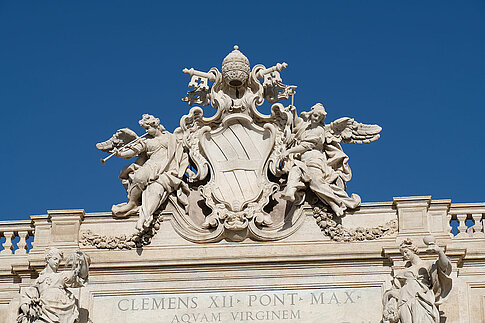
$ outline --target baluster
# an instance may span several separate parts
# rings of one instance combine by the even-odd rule
[[[462,238],[467,237],[469,237],[469,233],[468,235],[467,230],[468,229],[466,225],[467,214],[457,214],[457,218],[459,222],[458,231],[458,233],[456,237]]]
[[[15,252],[15,254],[27,254],[27,243],[26,241],[28,236],[28,232],[26,231],[18,231],[19,240],[17,244],[18,249]]]
[[[3,244],[4,249],[1,251],[0,252],[2,254],[13,254],[13,247],[12,240],[14,237],[14,233],[12,232],[4,232],[3,234],[6,239],[4,245]]]
[[[484,237],[485,235],[483,231],[483,225],[482,214],[472,214],[472,217],[474,221],[474,227],[473,225],[474,233],[473,235],[479,237]]]
[[[28,244],[27,245],[27,252],[31,252],[29,251],[33,248],[34,242],[33,238],[30,242],[30,248]],[[28,232],[27,241],[30,238],[35,236],[34,233],[34,231],[30,230]]]
[[[451,237],[453,237],[455,236],[454,232],[454,228],[455,226],[451,224],[453,223],[458,222],[456,215],[452,214],[449,222],[449,229],[448,233],[449,233]]]

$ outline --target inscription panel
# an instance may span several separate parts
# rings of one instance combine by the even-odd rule
[[[380,287],[362,287],[360,288],[332,288],[288,290],[184,293],[155,293],[108,296],[94,296],[92,311],[90,317],[93,322],[114,322],[118,323],[131,322],[195,323],[230,322],[302,322],[363,323],[372,323],[381,321],[382,308]]]

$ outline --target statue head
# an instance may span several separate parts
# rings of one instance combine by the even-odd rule
[[[139,122],[140,125],[148,131],[150,128],[155,129],[162,131],[166,131],[165,130],[164,126],[160,124],[160,119],[153,116],[154,115],[147,114],[143,114],[142,118]]]
[[[410,260],[412,257],[416,256],[418,252],[418,248],[411,239],[407,238],[401,243],[400,248],[399,247],[401,253],[403,254],[403,258],[406,260]]]
[[[324,120],[327,114],[324,107],[321,103],[318,103],[311,107],[310,113],[310,120],[311,122],[320,123]]]
[[[250,70],[250,66],[249,61],[246,56],[241,53],[238,49],[238,45],[234,46],[234,50],[225,57],[222,63],[222,73],[224,82],[232,87],[239,87],[245,84],[249,78]]]
[[[53,271],[57,271],[58,268],[60,264],[60,262],[63,258],[63,252],[55,247],[50,247],[46,249],[45,255],[45,259],[47,263],[47,267],[48,265]]]

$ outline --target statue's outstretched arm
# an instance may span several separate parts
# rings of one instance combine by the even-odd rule
[[[437,263],[438,266],[442,272],[448,272],[451,267],[451,262],[447,256],[445,254],[443,248],[442,248],[435,244],[432,244],[428,245],[428,250],[430,250],[438,254],[438,258]]]
[[[140,153],[144,151],[144,147],[142,143],[139,142],[133,145],[130,145],[122,149],[114,149],[113,152],[117,157],[125,159],[130,159],[134,157],[139,155]]]

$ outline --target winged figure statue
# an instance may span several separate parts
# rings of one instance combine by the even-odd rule
[[[323,124],[327,113],[322,104],[317,103],[307,112],[302,112],[299,117],[295,116],[293,130],[288,141],[289,145],[282,155],[283,167],[284,171],[288,173],[287,185],[282,195],[284,199],[298,203],[303,202],[306,187],[312,191],[339,216],[343,216],[347,208],[353,209],[360,205],[361,199],[357,194],[348,195],[346,191],[346,184],[351,178],[351,172],[348,162],[348,156],[343,152],[340,143],[368,143],[378,139],[381,127],[377,125],[368,125],[357,122],[351,118],[341,118],[327,125]]]
[[[139,213],[139,219],[136,226],[137,230],[141,231],[152,223],[154,214],[171,193],[177,191],[178,201],[185,206],[189,205],[185,196],[182,191],[186,188],[181,180],[189,164],[188,157],[179,141],[176,135],[170,133],[160,124],[160,120],[151,115],[145,114],[139,123],[146,130],[146,134],[140,137],[133,131],[127,128],[118,130],[109,140],[96,144],[97,148],[118,157],[126,159],[137,157],[135,162],[123,168],[119,177],[127,192],[128,202],[112,206],[112,214],[117,217],[125,217]]]
[[[147,132],[142,136],[127,128],[119,129],[109,140],[97,144],[98,149],[111,153],[102,163],[114,156],[126,159],[137,158],[133,163],[124,167],[119,177],[127,191],[128,202],[112,206],[113,217],[124,217],[139,214],[136,226],[138,240],[148,241],[155,234],[160,217],[155,216],[164,210],[172,215],[171,223],[177,232],[187,240],[196,242],[241,241],[247,238],[258,240],[279,240],[297,231],[305,220],[305,209],[319,201],[326,205],[325,212],[342,218],[347,210],[359,207],[362,199],[356,194],[346,194],[346,183],[352,178],[347,155],[342,151],[341,143],[368,143],[378,139],[382,127],[360,123],[348,117],[338,119],[328,124],[324,123],[326,112],[322,104],[316,104],[309,110],[298,115],[294,100],[296,86],[285,84],[280,73],[289,65],[283,62],[269,67],[259,64],[252,66],[237,45],[223,60],[220,68],[213,67],[207,72],[189,68],[182,70],[191,77],[187,94],[182,100],[188,103],[190,110],[180,120],[180,127],[170,134],[161,124],[158,118],[145,114],[139,123]],[[212,116],[205,116],[203,107],[211,105],[216,111]],[[270,115],[258,110],[265,102],[270,103]],[[283,105],[282,100],[290,100],[290,105]]]

